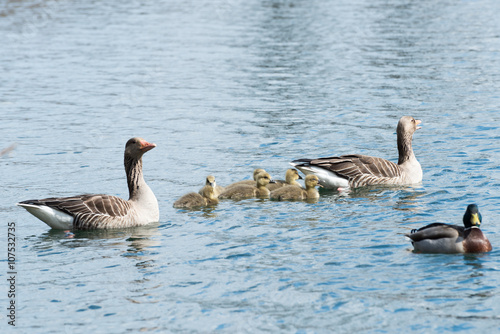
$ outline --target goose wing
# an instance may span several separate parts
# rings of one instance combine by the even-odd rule
[[[353,154],[355,155],[344,155],[336,157],[330,157],[315,159],[302,159],[294,161],[294,163],[302,163],[295,165],[298,167],[304,165],[314,166],[325,169],[335,174],[340,177],[347,179],[351,185],[355,187],[367,185],[386,183],[391,179],[402,177],[402,170],[398,165],[385,159],[363,155]]]
[[[78,196],[61,198],[49,198],[37,200],[29,200],[18,203],[21,205],[23,204],[41,206],[46,206],[66,213],[74,217],[75,219],[74,223],[75,227],[84,227],[78,224],[86,224],[83,222],[90,220],[97,224],[100,220],[104,221],[115,218],[123,218],[129,214],[132,205],[127,201],[115,196],[111,196],[102,194],[86,194]]]

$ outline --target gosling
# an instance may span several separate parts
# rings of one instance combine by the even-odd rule
[[[258,180],[252,185],[240,184],[226,189],[219,197],[221,199],[231,199],[236,200],[250,198],[268,198],[270,194],[270,190],[266,187],[269,183],[273,183],[275,182],[267,172],[259,173],[256,178]]]
[[[311,174],[306,176],[305,180],[305,184],[306,188],[299,187],[294,185],[288,185],[277,189],[271,192],[270,198],[276,200],[315,200],[319,198],[319,193],[316,188],[319,184],[319,179],[315,174]]]
[[[214,176],[211,175],[207,176],[205,186],[203,187],[200,189],[198,193],[202,196],[205,189],[205,187],[213,184],[214,186],[214,191],[215,197],[218,197],[225,189],[225,188],[216,184],[216,181]]]
[[[265,170],[261,168],[258,168],[253,171],[253,180],[245,180],[236,182],[229,185],[224,188],[227,189],[228,189],[234,186],[240,185],[243,184],[253,186],[257,183],[255,183],[257,180],[257,175],[261,173],[265,173],[266,172]]]
[[[212,206],[218,204],[218,199],[215,195],[215,178],[212,177],[214,182],[204,186],[199,193],[192,192],[184,195],[176,201],[174,202],[173,206],[176,208],[191,208],[208,206]],[[209,176],[207,180],[211,177]]]
[[[282,187],[289,185],[294,185],[300,187],[302,187],[300,183],[295,180],[299,179],[303,179],[302,178],[296,169],[287,169],[285,176],[285,180],[275,180],[275,183],[268,184],[267,187],[271,192]]]

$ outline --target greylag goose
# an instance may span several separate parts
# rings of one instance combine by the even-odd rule
[[[207,184],[198,193],[192,192],[184,195],[176,201],[174,202],[173,206],[177,208],[189,208],[207,206],[216,205],[218,202],[217,195],[215,194],[216,190],[216,185],[214,176],[207,176]]]
[[[132,138],[125,145],[124,162],[129,192],[129,200],[127,201],[118,197],[100,194],[86,194],[78,196],[62,198],[49,198],[37,200],[26,200],[17,204],[22,207],[54,229],[100,229],[130,227],[148,224],[159,220],[159,209],[156,197],[144,180],[142,169],[142,155],[157,146],[153,143],[149,143],[141,138]]]
[[[223,193],[219,195],[219,198],[224,199],[232,199],[237,200],[241,199],[257,197],[262,198],[269,197],[270,191],[266,188],[267,184],[274,182],[271,177],[267,172],[262,172],[257,175],[257,180],[254,185],[240,184],[226,189]]]
[[[205,186],[208,186],[213,186],[214,190],[215,197],[218,197],[225,189],[225,188],[216,184],[216,181],[214,176],[210,175],[208,176],[207,176],[205,185],[204,187],[203,187],[199,190],[198,194],[203,195],[204,190],[205,192]]]
[[[270,198],[278,200],[311,200],[319,198],[319,193],[316,187],[318,185],[319,179],[315,174],[311,174],[306,176],[305,181],[305,189],[299,186],[293,185],[287,185],[283,187],[279,188],[275,190],[270,193]]]
[[[403,116],[399,121],[397,127],[397,143],[399,155],[398,163],[396,164],[390,161],[380,158],[356,154],[314,159],[299,159],[291,162],[290,164],[301,171],[306,174],[316,174],[320,180],[320,184],[326,188],[332,189],[345,188],[352,188],[371,185],[403,185],[419,183],[422,179],[422,169],[414,154],[412,147],[412,138],[415,131],[420,128],[419,125],[421,121],[409,116]]]
[[[463,226],[452,225],[440,223],[433,223],[416,230],[412,230],[411,233],[406,235],[411,241],[414,247],[414,252],[429,253],[475,253],[488,252],[492,250],[491,244],[487,238],[479,228],[482,221],[482,217],[476,204],[470,204],[467,209],[463,217]]]
[[[255,183],[257,180],[257,175],[261,173],[266,172],[264,169],[258,168],[253,171],[253,180],[245,180],[236,182],[229,185],[224,188],[227,189],[228,189],[234,186],[241,185],[243,185],[241,184],[253,186],[257,183]]]
[[[275,180],[275,183],[271,183],[267,185],[267,187],[271,192],[284,186],[291,185],[302,187],[300,183],[295,180],[299,179],[303,179],[302,178],[296,169],[290,169],[292,168],[288,169],[287,170],[285,176],[285,180]]]

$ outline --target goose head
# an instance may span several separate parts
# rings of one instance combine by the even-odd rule
[[[414,118],[410,116],[404,116],[400,118],[400,119],[397,126],[397,134],[399,135],[408,134],[411,136],[417,130],[421,128],[419,125],[423,122],[421,120],[417,120]]]
[[[134,158],[138,159],[141,158],[144,153],[156,147],[156,144],[147,142],[147,141],[142,138],[138,137],[135,137],[128,140],[125,146],[125,155]]]

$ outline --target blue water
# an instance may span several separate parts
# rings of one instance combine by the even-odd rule
[[[16,223],[16,329],[7,324],[7,260],[2,256],[0,275],[0,327],[3,333],[116,333],[135,332],[170,333],[449,333],[491,333],[500,331],[500,144],[500,3],[494,0],[462,1],[345,1],[252,0],[87,2],[27,0],[0,4],[0,123],[1,149],[17,144],[13,150],[1,157],[0,209],[4,223],[0,233],[0,244],[7,243],[7,222]],[[397,161],[395,127],[401,115],[411,115],[424,122],[414,137],[414,151],[424,170],[423,184],[407,187],[363,189],[346,194],[323,191],[317,204],[261,200],[223,201],[215,208],[193,211],[173,209],[175,199],[202,186],[207,175],[214,174],[221,185],[250,177],[254,168],[263,167],[276,178],[283,178],[289,160],[359,152]],[[135,135],[159,145],[144,156],[144,176],[160,202],[160,222],[136,229],[82,232],[53,231],[14,203],[26,199],[102,192],[127,198],[128,193],[122,164],[124,143]],[[493,245],[492,253],[477,255],[429,255],[413,253],[403,234],[430,222],[460,223],[467,204],[477,203],[483,215],[482,229]]]

